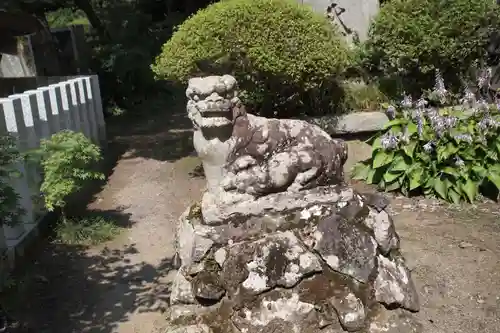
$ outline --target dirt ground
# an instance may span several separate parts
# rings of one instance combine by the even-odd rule
[[[115,217],[117,221],[128,228],[118,238],[102,246],[91,248],[46,244],[27,266],[26,272],[15,282],[16,286],[2,296],[12,314],[19,320],[28,324],[35,333],[150,333],[169,332],[164,312],[168,305],[169,290],[171,275],[170,262],[173,252],[173,231],[177,218],[190,203],[200,198],[205,181],[197,175],[198,160],[193,154],[190,125],[182,111],[151,118],[147,123],[138,119],[134,126],[119,124],[109,129],[110,143],[108,153],[118,157],[106,184],[94,198],[89,208]],[[492,203],[456,208],[430,200],[393,197],[391,206],[397,229],[402,239],[402,245],[421,296],[422,309],[418,315],[428,333],[500,333],[500,212],[497,205]],[[350,147],[350,159],[347,166],[366,156],[367,148],[358,142],[351,142]],[[367,190],[362,184],[353,184],[359,190]]]

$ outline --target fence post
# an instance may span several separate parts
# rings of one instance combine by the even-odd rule
[[[36,90],[29,90],[20,94],[9,96],[11,98],[19,97],[20,103],[14,103],[16,117],[22,114],[22,121],[18,125],[18,129],[21,141],[21,152],[27,152],[39,148],[44,132],[43,126],[40,117],[40,109],[45,110],[43,103],[39,105],[39,98],[37,97]],[[39,166],[31,163],[25,163],[24,168],[25,172],[24,177],[30,191],[30,196],[33,218],[24,222],[27,224],[35,223],[38,216],[43,210],[43,206],[40,201],[41,196],[40,191],[40,187],[42,180],[42,174]]]
[[[71,80],[63,82],[67,87],[67,91],[69,92],[69,108],[70,118],[71,118],[74,125],[74,128],[76,132],[83,132],[82,125],[80,117],[80,113],[78,99],[77,97],[75,81]]]
[[[16,142],[18,149],[22,152],[25,145],[22,136],[26,134],[22,129],[24,127],[24,122],[22,112],[16,112],[22,105],[19,97],[14,96],[9,98],[0,99],[0,129],[2,133],[12,135]],[[34,210],[31,198],[31,194],[26,177],[25,163],[21,161],[14,165],[21,174],[21,178],[15,178],[9,179],[9,183],[18,194],[20,198],[19,204],[24,209],[24,213],[22,217],[23,222],[32,223]],[[13,226],[2,225],[6,240],[15,240],[22,236],[25,231],[24,223]]]
[[[90,125],[89,112],[88,107],[86,101],[84,83],[82,78],[79,78],[72,80],[76,86],[76,92],[78,103],[78,110],[80,113],[80,118],[82,125],[83,132],[88,139],[93,140]]]
[[[46,139],[50,137],[50,131],[48,118],[48,114],[47,109],[51,105],[45,102],[44,91],[40,88],[36,90],[27,91],[24,93],[31,93],[30,99],[33,111],[36,110],[38,111],[33,113],[35,130],[38,136],[38,140]]]
[[[92,139],[95,144],[100,144],[99,139],[99,131],[96,111],[92,96],[92,89],[90,77],[86,77],[82,78],[84,93],[85,103],[87,107],[88,116],[90,128],[91,136]]]
[[[60,110],[56,99],[55,88],[53,87],[48,86],[44,87],[38,88],[42,95],[46,111],[46,117],[48,132],[48,137],[55,133],[59,131],[61,127],[60,126],[59,114]]]
[[[99,136],[99,140],[103,148],[107,147],[106,129],[103,110],[98,76],[93,74],[90,78],[91,82],[91,91],[95,109],[98,128]]]
[[[50,101],[53,103],[56,102],[57,106],[59,118],[59,126],[60,130],[67,129],[73,130],[74,129],[70,115],[69,102],[68,96],[67,87],[64,83],[58,83],[56,84],[49,85],[49,87],[53,93],[51,96],[54,100]]]

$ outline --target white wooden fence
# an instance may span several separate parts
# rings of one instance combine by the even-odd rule
[[[0,135],[10,133],[16,140],[18,148],[22,152],[39,147],[41,139],[49,138],[53,134],[65,129],[82,132],[96,144],[103,145],[106,141],[106,135],[98,77],[94,76],[84,76],[53,84],[19,94],[11,95],[6,98],[0,98]],[[20,196],[20,203],[25,212],[22,223],[12,227],[4,225],[0,230],[0,250],[15,247],[30,231],[34,229],[45,212],[39,200],[39,185],[41,178],[39,171],[31,165],[20,162],[17,166],[23,177],[8,180]]]

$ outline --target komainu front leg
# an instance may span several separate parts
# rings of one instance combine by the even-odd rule
[[[242,186],[241,181],[242,183],[241,174],[238,178],[238,174],[245,173],[245,170],[248,170],[257,165],[257,161],[253,157],[249,155],[244,155],[236,159],[227,167],[228,171],[226,175],[221,184],[222,188],[227,191],[238,189]]]
[[[297,192],[302,190],[312,181],[317,177],[319,173],[319,169],[315,167],[314,167],[306,171],[298,173],[293,183],[289,186],[287,190],[291,192]]]

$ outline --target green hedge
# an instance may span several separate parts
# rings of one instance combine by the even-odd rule
[[[182,24],[170,39],[164,45],[161,53],[152,67],[158,78],[186,82],[188,78],[201,72],[205,74],[215,74],[228,73],[235,75],[244,91],[247,104],[256,111],[275,111],[281,116],[300,113],[321,112],[331,111],[340,99],[341,94],[336,81],[350,63],[350,53],[344,41],[326,18],[313,12],[312,8],[300,4],[294,0],[223,0],[200,11]],[[209,70],[198,64],[210,64]]]
[[[460,81],[458,77],[467,75],[471,66],[474,62],[483,58],[486,45],[492,30],[500,28],[500,8],[493,0],[392,0],[383,4],[379,13],[371,27],[369,38],[365,45],[365,63],[379,73],[381,77],[390,78],[393,84],[398,82],[392,79],[396,77],[401,78],[402,87],[408,91],[418,91],[432,83],[436,69],[440,69],[448,83],[457,87]]]

